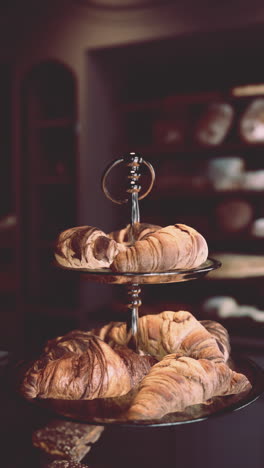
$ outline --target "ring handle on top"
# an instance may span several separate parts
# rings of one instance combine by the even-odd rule
[[[138,154],[134,152],[130,152],[130,153],[122,158],[117,159],[110,163],[106,168],[103,174],[101,183],[102,189],[107,198],[113,202],[117,204],[123,204],[128,202],[130,200],[128,198],[120,200],[113,198],[107,188],[106,184],[107,178],[112,169],[123,162],[130,168],[130,172],[128,176],[130,180],[130,186],[127,190],[128,193],[139,193],[142,187],[137,183],[141,175],[138,171],[141,164],[144,164],[149,170],[151,174],[151,180],[150,184],[148,188],[139,198],[139,200],[143,199],[149,194],[152,189],[155,179],[155,172],[153,166],[149,162],[145,160]]]

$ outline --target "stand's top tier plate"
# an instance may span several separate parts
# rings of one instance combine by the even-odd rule
[[[110,163],[103,173],[101,184],[105,196],[113,202],[119,204],[128,203],[130,200],[131,208],[131,225],[132,227],[140,222],[139,205],[139,201],[147,196],[151,190],[153,186],[155,178],[155,172],[153,167],[149,162],[144,160],[140,155],[133,152],[125,156]],[[207,258],[206,262],[195,268],[178,269],[166,271],[144,272],[114,272],[109,268],[93,269],[64,267],[57,263],[55,265],[66,271],[78,272],[88,281],[111,284],[160,284],[182,282],[200,278],[211,271],[221,267],[221,262],[211,258]],[[106,183],[108,176],[112,169],[124,162],[129,169],[128,180],[129,178],[129,187],[126,191],[131,195],[131,198],[119,199],[113,197],[109,192]],[[140,175],[139,170],[141,166],[146,166],[150,172],[151,178],[149,186],[139,197],[140,188],[139,181]],[[133,244],[133,234],[131,241]]]
[[[192,280],[202,277],[211,271],[221,267],[221,262],[212,258],[208,258],[203,264],[196,268],[188,269],[182,269],[159,272],[130,272],[128,273],[114,272],[106,268],[102,269],[70,268],[57,265],[62,269],[79,273],[86,279],[89,281],[111,284],[160,284],[180,282]]]

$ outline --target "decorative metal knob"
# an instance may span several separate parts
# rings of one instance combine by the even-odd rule
[[[136,307],[140,307],[142,304],[141,300],[139,297],[140,292],[141,294],[141,290],[138,284],[132,284],[130,289],[128,292],[128,293],[131,297],[131,301],[128,306],[131,310],[132,309]]]
[[[131,284],[128,290],[128,293],[131,297],[131,301],[128,306],[129,309],[131,309],[131,313],[130,320],[128,324],[128,329],[131,330],[131,338],[128,344],[129,346],[137,352],[139,351],[138,346],[138,310],[142,303],[140,298],[139,295],[141,291],[140,287],[136,284]]]
[[[115,199],[109,192],[106,184],[108,176],[112,169],[121,163],[125,163],[130,169],[128,177],[129,179],[129,187],[127,190],[128,193],[140,193],[141,187],[139,184],[139,179],[141,175],[139,172],[140,165],[144,164],[149,170],[151,174],[151,180],[150,184],[148,188],[144,193],[140,195],[139,200],[143,199],[149,194],[152,189],[155,179],[155,172],[153,166],[149,162],[145,160],[138,154],[134,152],[130,152],[122,158],[112,161],[106,168],[103,174],[101,183],[103,191],[107,198],[113,202],[119,204],[123,204],[128,202],[130,200],[128,198],[122,199]]]

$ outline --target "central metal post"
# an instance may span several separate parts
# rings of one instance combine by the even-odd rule
[[[103,192],[113,203],[121,204],[130,202],[131,210],[131,228],[128,234],[128,242],[132,245],[136,242],[135,228],[136,224],[140,223],[140,218],[139,201],[147,196],[152,189],[155,178],[155,172],[151,164],[143,159],[140,155],[134,152],[130,152],[120,159],[116,160],[109,165],[104,172],[101,183]],[[116,199],[112,197],[107,188],[106,183],[107,178],[112,168],[120,164],[123,163],[129,168],[129,172],[127,176],[129,180],[129,185],[126,191],[132,196],[124,199]],[[134,350],[138,351],[138,310],[141,305],[141,301],[139,295],[141,291],[138,284],[136,283],[129,285],[128,294],[131,295],[131,302],[128,306],[130,310],[129,320],[127,322],[128,333],[131,333],[130,345]],[[150,172],[151,180],[148,189],[142,194],[138,194],[141,190],[141,186],[139,182],[141,175],[139,171],[142,165],[146,166]]]
[[[141,185],[139,184],[139,180],[141,176],[139,172],[140,166],[142,163],[142,158],[138,155],[134,153],[129,153],[126,158],[126,162],[129,169],[129,173],[128,178],[130,182],[127,192],[131,194],[131,236],[130,241],[132,244],[135,242],[134,227],[135,224],[140,222],[140,216],[138,195],[141,189]],[[132,284],[129,288],[128,292],[131,297],[131,302],[128,307],[131,309],[130,326],[128,332],[131,330],[131,335],[130,346],[136,351],[138,351],[138,310],[141,305],[141,301],[139,297],[141,290],[138,284]]]
[[[129,345],[136,351],[138,351],[138,310],[142,303],[140,298],[139,295],[141,291],[141,290],[138,284],[132,284],[128,286],[128,293],[131,297],[131,301],[128,306],[131,311],[130,323],[129,324],[128,333],[131,329],[131,338],[129,342]]]

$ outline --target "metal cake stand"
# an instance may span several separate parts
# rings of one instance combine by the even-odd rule
[[[128,293],[129,299],[128,309],[130,312],[128,323],[130,325],[135,351],[137,349],[138,311],[142,303],[140,297],[141,290],[139,285],[150,284],[160,284],[173,283],[194,280],[202,277],[211,271],[220,267],[222,263],[209,257],[203,264],[196,268],[186,269],[181,269],[157,272],[131,272],[127,273],[115,272],[108,268],[98,269],[77,268],[63,267],[58,264],[57,266],[63,270],[76,271],[80,273],[82,277],[91,282],[96,282],[110,284],[126,285]],[[130,203],[131,207],[131,245],[135,241],[133,234],[133,226],[140,222],[140,218],[139,201],[146,197],[150,192],[153,186],[155,179],[155,172],[153,166],[136,153],[130,153],[123,158],[118,159],[109,164],[103,174],[101,184],[105,196],[113,202],[119,204]],[[112,169],[120,164],[125,164],[129,169],[128,175],[129,183],[127,190],[131,197],[123,199],[116,199],[110,193],[107,187],[107,179]],[[141,165],[145,165],[149,169],[151,178],[149,186],[143,194],[139,195],[141,188],[139,181],[141,175],[139,172]]]
[[[114,398],[75,401],[63,400],[40,400],[34,401],[45,410],[49,409],[58,415],[66,418],[91,424],[114,425],[120,425],[138,427],[161,426],[176,425],[199,421],[232,411],[243,408],[257,399],[264,390],[264,371],[252,361],[246,358],[237,357],[229,364],[236,371],[245,373],[252,385],[251,389],[238,395],[213,398],[211,405],[195,405],[180,413],[171,413],[158,420],[142,421],[127,421],[123,415],[128,408],[134,391],[122,397]],[[140,286],[146,284],[158,284],[173,283],[200,279],[211,271],[221,267],[221,262],[209,257],[203,264],[196,268],[156,272],[132,272],[126,273],[114,272],[109,269],[68,268],[57,265],[60,269],[78,272],[87,281],[109,284],[125,285],[128,291],[129,301],[128,307],[129,317],[128,323],[132,337],[129,344],[137,353],[138,312],[141,305],[140,292]],[[102,177],[102,189],[107,198],[116,204],[131,203],[131,222],[132,234],[131,243],[133,243],[133,226],[140,221],[139,201],[147,196],[153,187],[155,176],[155,171],[151,164],[135,153],[130,153],[123,158],[115,160],[105,170]],[[128,177],[129,183],[128,192],[131,196],[123,200],[115,199],[109,192],[107,186],[107,179],[111,170],[118,165],[124,163],[129,169]],[[140,176],[139,170],[141,165],[146,165],[150,172],[151,180],[148,189],[139,196],[141,189],[139,182]]]

